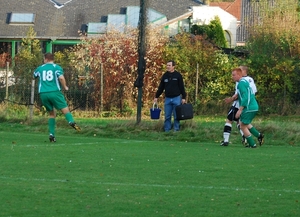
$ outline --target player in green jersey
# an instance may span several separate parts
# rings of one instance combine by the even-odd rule
[[[259,109],[259,107],[252,89],[249,83],[243,76],[242,70],[239,68],[235,68],[232,72],[232,77],[235,82],[238,82],[237,89],[239,104],[240,105],[239,109],[236,114],[236,118],[239,118],[240,126],[241,129],[249,145],[248,147],[252,148],[256,148],[256,145],[254,140],[251,134],[258,138],[259,144],[262,145],[264,137],[264,135],[258,132],[254,126],[251,123],[257,113]]]
[[[228,146],[229,144],[229,138],[231,133],[232,127],[233,122],[237,122],[237,127],[240,132],[242,136],[242,143],[244,146],[248,146],[247,141],[243,134],[242,130],[240,128],[239,121],[235,116],[239,108],[239,103],[238,99],[237,88],[238,82],[235,82],[235,92],[233,96],[225,98],[224,101],[227,103],[232,103],[232,105],[228,112],[227,116],[227,120],[226,120],[223,132],[223,140],[220,145],[223,146]],[[239,68],[241,68],[243,74],[243,78],[247,80],[254,94],[258,93],[257,92],[257,88],[255,84],[254,80],[252,77],[248,76],[248,67],[246,66],[239,66]]]
[[[54,63],[54,55],[51,53],[46,53],[44,56],[44,64],[38,67],[34,72],[34,78],[39,78],[38,90],[43,105],[49,113],[49,121],[48,119],[49,133],[50,133],[49,138],[50,142],[56,142],[55,133],[55,125],[56,125],[55,121],[56,113],[54,109],[61,110],[64,115],[70,126],[74,128],[75,130],[80,131],[80,127],[75,123],[72,115],[68,107],[67,103],[63,94],[61,91],[61,86],[64,90],[68,91],[68,86],[66,85],[66,81],[63,74],[64,74],[62,67]]]

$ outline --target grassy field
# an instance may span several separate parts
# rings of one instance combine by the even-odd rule
[[[300,216],[300,186],[299,179],[300,145],[278,140],[273,132],[276,125],[272,122],[264,121],[256,124],[266,132],[266,143],[256,149],[244,148],[240,143],[236,129],[232,136],[232,143],[227,147],[219,147],[219,141],[222,137],[223,118],[203,119],[184,123],[182,132],[166,134],[160,131],[161,122],[153,122],[137,127],[130,121],[122,121],[83,119],[78,121],[83,129],[78,133],[67,127],[64,120],[58,121],[57,143],[48,143],[46,120],[36,120],[32,124],[0,122],[0,184],[1,188],[0,207],[0,216],[29,216],[69,216],[73,217],[90,216],[116,217],[125,216],[155,216],[159,217],[172,216],[247,216]],[[275,121],[282,127],[285,123]],[[215,131],[219,131],[218,139]]]

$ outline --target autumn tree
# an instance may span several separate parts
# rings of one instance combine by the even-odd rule
[[[11,58],[9,53],[5,52],[4,52],[0,54],[0,68],[6,68],[7,64],[8,61],[11,65]]]
[[[92,84],[93,88],[93,97],[96,108],[100,104],[101,94],[103,94],[104,108],[107,112],[117,108],[121,114],[127,109],[133,109],[136,105],[136,96],[137,92],[134,86],[134,82],[137,76],[137,62],[138,58],[137,53],[137,30],[131,29],[133,30],[123,33],[112,30],[107,33],[94,38],[83,38],[81,43],[74,48],[73,52],[74,54],[71,60],[79,74],[87,77],[88,82]],[[143,101],[145,105],[154,95],[154,85],[158,81],[162,65],[162,50],[164,47],[165,38],[161,36],[155,30],[149,31],[146,58],[146,68],[144,82]],[[103,70],[104,78],[104,83],[100,84],[99,70]],[[100,93],[101,85],[103,85],[104,92]]]

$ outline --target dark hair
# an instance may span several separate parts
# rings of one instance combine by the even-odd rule
[[[171,62],[173,67],[174,66],[176,65],[176,64],[174,60],[170,60],[167,62]]]
[[[51,53],[45,53],[44,56],[45,59],[52,61],[54,60],[54,55]]]

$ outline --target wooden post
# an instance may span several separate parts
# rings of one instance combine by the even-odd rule
[[[195,92],[195,104],[197,102],[198,94],[198,85],[199,81],[198,83],[199,77],[199,63],[197,63],[196,79]]]
[[[101,62],[100,69],[100,95],[101,93],[100,100],[100,112],[103,112],[103,82],[104,84],[103,75],[103,65]]]
[[[138,70],[137,85],[138,89],[137,104],[137,117],[136,115],[137,120],[136,123],[140,125],[142,114],[142,99],[144,74],[146,67],[145,54],[146,56],[146,34],[147,18],[147,14],[148,0],[140,0],[140,6],[139,21],[138,30],[139,28],[138,45]]]
[[[5,82],[6,86],[6,93],[5,98],[7,101],[8,97],[8,86],[9,86],[8,82],[9,72],[9,62],[7,62],[6,67],[6,78]]]
[[[35,81],[33,78],[31,85],[31,92],[30,107],[30,113],[29,118],[31,121],[33,117],[34,103],[34,93],[35,85]]]

